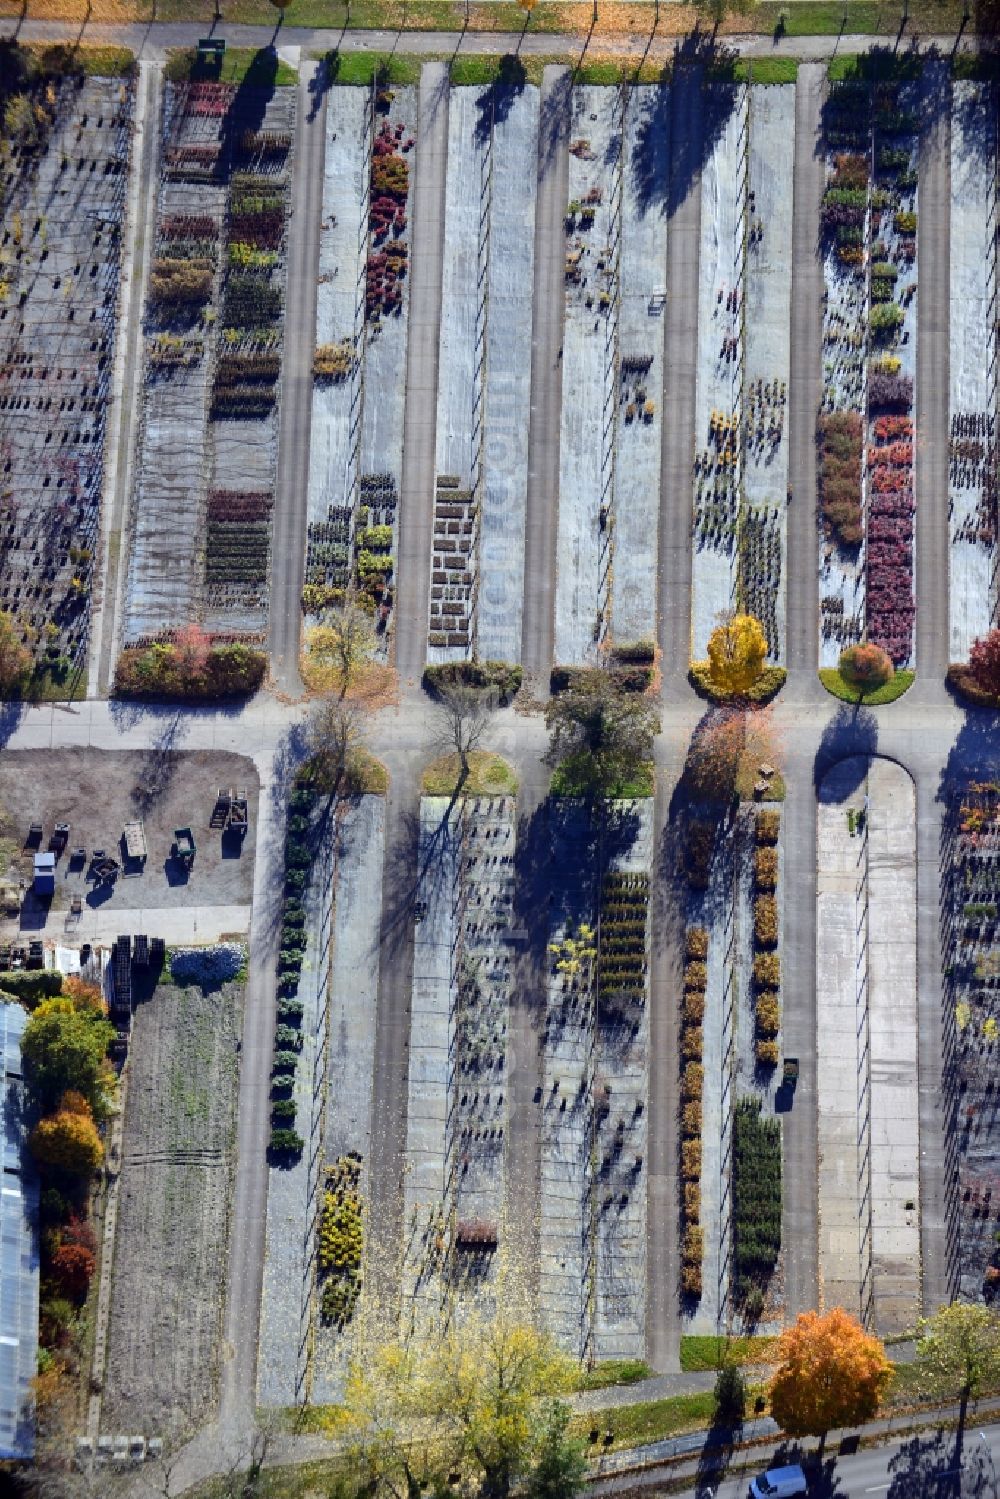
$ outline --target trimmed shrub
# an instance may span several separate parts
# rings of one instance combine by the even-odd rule
[[[778,1034],[780,1027],[780,1005],[777,995],[770,991],[765,991],[758,995],[756,1002],[755,1014],[756,1026],[758,1034],[762,1039],[772,1039]]]
[[[684,990],[691,990],[704,991],[707,986],[707,964],[702,961],[690,961],[685,965],[684,980]]]
[[[700,1182],[702,1149],[701,1140],[684,1141],[681,1148],[681,1174],[684,1181]]]
[[[706,1002],[704,990],[689,990],[684,992],[682,1006],[682,1012],[685,1025],[693,1026],[700,1025],[703,1020]]]
[[[703,1031],[701,1025],[686,1025],[682,1033],[681,1040],[681,1056],[686,1061],[701,1062],[703,1051]]]
[[[702,1107],[700,1102],[692,1101],[685,1104],[682,1110],[681,1123],[682,1133],[685,1137],[700,1138],[702,1124]]]
[[[855,644],[842,651],[839,661],[839,670],[845,681],[860,687],[875,687],[884,685],[892,679],[895,670],[891,659],[886,652],[875,644]]]
[[[682,1257],[686,1262],[701,1264],[703,1256],[703,1231],[698,1225],[692,1224],[685,1228],[682,1245]]]
[[[700,1297],[702,1293],[702,1267],[700,1263],[684,1262],[682,1266],[681,1281],[682,1290],[685,1295],[695,1298]]]
[[[295,1130],[277,1127],[272,1129],[269,1144],[269,1148],[272,1153],[278,1155],[300,1155],[304,1147],[304,1142]]]
[[[773,845],[777,843],[780,830],[780,814],[777,810],[760,810],[756,815],[755,828],[755,840],[758,845]]]
[[[442,689],[452,686],[469,686],[479,688],[494,688],[502,705],[510,702],[522,686],[523,670],[520,665],[499,661],[459,661],[426,666],[424,670],[422,680],[424,687],[432,697],[436,697]]]
[[[293,1050],[279,1049],[274,1052],[272,1062],[272,1072],[283,1072],[295,1070],[298,1060],[298,1052]]]
[[[272,1119],[278,1121],[282,1120],[289,1121],[295,1120],[297,1110],[295,1101],[290,1098],[277,1098],[272,1101],[271,1107]]]
[[[775,895],[758,895],[754,901],[754,944],[760,948],[770,948],[776,946],[778,939],[778,914],[777,901]]]
[[[687,960],[706,960],[708,947],[708,933],[706,929],[701,927],[689,927],[686,932],[685,942],[686,956]]]
[[[704,1075],[703,1067],[699,1063],[691,1062],[684,1067],[682,1078],[682,1098],[687,1102],[700,1100],[702,1094]]]
[[[780,959],[777,953],[769,952],[756,954],[753,964],[753,980],[755,988],[776,990],[780,988]]]
[[[688,824],[685,832],[683,857],[685,874],[689,885],[692,889],[701,890],[707,889],[709,881],[715,838],[715,828],[713,824],[706,821],[695,819]]]
[[[683,1209],[685,1219],[691,1223],[698,1223],[700,1219],[700,1184],[696,1182],[686,1182],[683,1187]]]
[[[754,881],[756,890],[771,891],[776,890],[778,873],[778,861],[777,850],[772,847],[759,847],[754,850]]]
[[[291,1051],[296,1052],[302,1047],[302,1037],[300,1031],[288,1025],[279,1024],[275,1031],[275,1047],[276,1053],[280,1051]]]
[[[977,681],[969,665],[965,663],[951,663],[946,672],[946,683],[949,689],[964,700],[976,706],[993,707],[1000,707],[1000,696],[984,690]],[[4,977],[0,975],[0,987],[6,987]]]
[[[778,1045],[775,1040],[762,1040],[757,1040],[755,1052],[757,1063],[763,1067],[775,1067],[778,1063],[780,1054]]]

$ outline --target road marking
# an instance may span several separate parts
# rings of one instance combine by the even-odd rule
[[[889,1483],[886,1483],[866,1488],[865,1492],[869,1493],[887,1490],[891,1487]]]

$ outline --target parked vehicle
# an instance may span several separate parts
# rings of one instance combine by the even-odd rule
[[[750,1482],[748,1490],[748,1499],[790,1499],[807,1493],[807,1482],[803,1469],[798,1465],[789,1465],[767,1471]]]

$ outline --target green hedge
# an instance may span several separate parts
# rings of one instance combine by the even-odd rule
[[[28,1005],[37,1004],[41,999],[60,995],[62,986],[62,975],[55,971],[16,970],[18,971],[0,972],[0,990]]]
[[[946,684],[953,693],[971,705],[992,708],[1000,708],[1000,698],[985,691],[976,682],[968,665],[961,663],[952,663],[948,668],[946,675]]]
[[[422,680],[424,687],[432,697],[438,696],[441,691],[453,686],[464,686],[484,689],[495,688],[502,706],[507,704],[520,689],[523,679],[523,668],[518,664],[490,660],[451,662],[425,667]]]
[[[177,647],[169,642],[157,642],[149,646],[126,647],[119,656],[115,672],[113,695],[120,698],[163,701],[221,701],[249,697],[262,686],[267,668],[267,658],[264,652],[240,643],[211,645],[203,670],[183,673]]]

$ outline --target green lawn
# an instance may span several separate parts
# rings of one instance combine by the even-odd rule
[[[570,1433],[589,1441],[591,1457],[606,1451],[638,1446],[664,1438],[711,1427],[714,1410],[714,1391],[705,1391],[626,1406],[583,1413],[573,1417],[570,1424]]]
[[[84,74],[90,76],[122,77],[130,73],[135,67],[135,57],[131,50],[123,46],[82,45],[69,47],[39,43],[24,44],[25,51],[31,51],[44,62],[45,54],[70,54],[75,62],[79,64]]]
[[[277,58],[276,54],[267,49],[239,48],[227,48],[219,78],[221,82],[235,84],[249,83],[264,86],[291,86],[297,83],[298,75],[295,69]],[[195,49],[170,49],[165,69],[166,77],[172,81],[182,81],[193,76],[215,77],[214,73],[199,73],[196,67],[197,55]]]
[[[550,793],[554,796],[588,796],[594,793],[589,756],[570,756],[555,768],[550,783]],[[640,762],[629,778],[618,783],[604,793],[608,799],[628,799],[652,797],[655,793],[655,772],[653,761]]]
[[[915,679],[915,672],[911,670],[897,670],[891,680],[883,686],[864,692],[843,678],[838,668],[821,668],[818,674],[823,686],[835,697],[844,701],[865,706],[877,706],[893,702],[907,691]]]
[[[488,796],[517,794],[517,780],[512,768],[502,757],[487,751],[471,751],[468,757],[471,771],[459,790],[462,796],[479,795]],[[436,758],[423,772],[421,790],[424,796],[451,796],[459,786],[461,766],[457,753]]]
[[[543,71],[546,59],[529,55],[522,59],[508,54],[473,55],[461,54],[453,58],[450,68],[450,82],[456,86],[475,86],[484,87],[494,83],[500,83],[522,88],[526,84],[541,85]]]
[[[612,1386],[631,1385],[652,1377],[654,1371],[642,1360],[621,1359],[599,1362],[591,1369],[581,1371],[573,1387],[579,1391],[591,1391]]]
[[[735,71],[738,79],[755,84],[768,85],[793,84],[797,81],[798,60],[793,58],[771,57],[741,60],[737,63]]]
[[[683,1371],[688,1372],[717,1370],[726,1361],[742,1364],[759,1360],[774,1345],[776,1338],[759,1336],[725,1338],[709,1335],[699,1336],[687,1335],[680,1338],[680,1364]]]
[[[328,81],[331,85],[370,86],[373,79],[382,84],[402,87],[419,84],[421,63],[420,59],[406,55],[370,51],[340,52],[335,50],[324,54],[317,54],[326,65]]]

